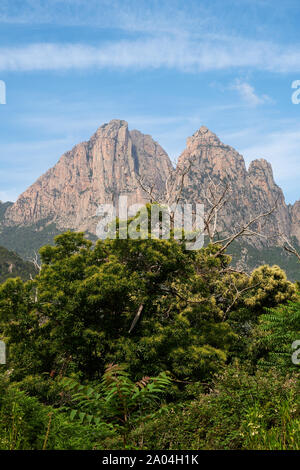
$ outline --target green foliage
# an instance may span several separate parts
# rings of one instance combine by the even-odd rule
[[[297,300],[297,290],[295,284],[288,281],[285,272],[277,266],[271,266],[263,265],[253,271],[250,277],[250,284],[257,287],[245,301],[246,306],[254,310],[261,312],[264,307],[274,307],[280,304],[286,303],[289,300]]]
[[[43,317],[38,310],[38,303],[36,300],[36,285],[35,281],[29,281],[24,283],[18,278],[14,279],[10,279],[0,286],[0,337],[6,341],[9,353],[9,362],[10,366],[13,370],[13,375],[15,379],[21,379],[28,374],[33,374],[40,372],[48,371],[53,360],[51,342],[44,333],[43,324]]]
[[[53,244],[53,238],[60,233],[54,223],[50,223],[46,220],[42,220],[36,224],[32,224],[31,226],[14,226],[10,227],[6,226],[1,226],[0,237],[0,245],[4,246],[7,250],[15,251],[24,259],[31,259],[41,246],[49,243]],[[1,211],[1,205],[0,207],[0,213]]]
[[[251,245],[244,240],[240,239],[233,242],[228,249],[228,253],[232,256],[232,262],[233,266],[241,266],[250,273],[255,269],[261,265],[267,265],[271,266],[275,265],[280,266],[281,269],[285,271],[289,280],[294,282],[300,280],[299,263],[297,257],[287,253],[282,246],[273,246],[257,248],[256,246]],[[299,243],[295,237],[292,241],[293,246],[299,251],[300,251]],[[242,252],[243,256],[240,256]]]
[[[259,365],[263,367],[275,367],[281,370],[285,373],[289,370],[295,370],[298,366],[292,362],[292,346],[293,342],[300,339],[300,302],[291,303],[276,308],[268,309],[266,314],[260,316],[260,322],[259,329],[261,333],[255,346],[264,352],[264,357],[259,361]]]
[[[0,374],[0,440],[2,448],[35,449],[108,449],[113,448],[190,449],[295,449],[299,447],[299,369],[290,362],[292,340],[299,339],[299,300],[298,287],[287,280],[284,272],[276,266],[261,266],[248,276],[232,269],[230,256],[220,251],[220,246],[211,244],[196,252],[186,251],[184,242],[157,239],[88,241],[82,233],[67,232],[56,237],[54,246],[46,245],[41,250],[42,269],[34,280],[23,282],[20,278],[10,279],[0,285],[0,339],[7,343],[8,365],[0,367],[7,373]],[[231,365],[237,363],[243,364],[243,368]]]
[[[257,449],[300,449],[300,417],[299,384],[298,377],[283,378],[276,371],[258,372],[253,376],[239,367],[228,367],[221,375],[216,377],[211,386],[210,393],[199,392],[199,387],[195,385],[190,388],[196,395],[192,401],[169,405],[166,414],[135,430],[130,437],[135,446],[140,442],[145,443],[145,448],[171,450],[175,449],[216,450]],[[113,441],[109,442],[113,446]]]
[[[124,240],[98,241],[95,246],[81,234],[68,232],[57,237],[55,246],[45,246],[41,251],[42,269],[34,282],[21,283],[17,280],[3,284],[0,288],[0,311],[3,335],[8,341],[12,366],[16,377],[22,379],[22,375],[54,371],[58,374],[61,369],[74,367],[89,379],[103,374],[106,362],[130,363],[130,373],[144,375],[148,373],[156,375],[163,370],[169,370],[181,378],[202,378],[215,371],[219,363],[226,361],[228,351],[235,338],[224,316],[224,304],[232,302],[233,294],[230,290],[228,274],[221,274],[222,269],[228,265],[230,258],[225,255],[214,256],[219,247],[211,246],[197,253],[184,251],[184,246],[173,240]],[[140,308],[142,313],[138,321],[134,320]],[[228,284],[225,296],[221,290]]]
[[[73,402],[77,404],[78,408],[71,411],[70,416],[71,421],[78,417],[80,423],[84,423],[100,425],[109,430],[118,431],[123,437],[124,446],[126,448],[129,431],[142,422],[144,423],[155,415],[154,411],[160,404],[159,394],[161,394],[167,389],[171,381],[164,372],[155,378],[144,377],[137,382],[133,382],[130,378],[124,367],[116,364],[107,367],[104,374],[99,387],[95,388],[89,385],[85,386],[79,384],[72,379],[65,379],[65,386],[67,391],[71,392]]]
[[[50,450],[67,449],[69,450],[102,448],[102,442],[109,437],[111,438],[114,436],[113,432],[100,426],[96,425],[92,427],[78,422],[70,422],[68,415],[55,408],[46,405],[42,403],[35,397],[30,396],[15,383],[10,383],[8,374],[0,374],[0,450],[40,450],[45,449]]]
[[[43,440],[46,430],[46,425],[49,411],[46,407],[39,403],[37,399],[28,396],[14,385],[9,385],[8,374],[0,375],[0,450],[42,449]]]

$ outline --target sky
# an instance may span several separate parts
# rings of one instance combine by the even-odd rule
[[[140,0],[0,0],[0,104],[0,129],[0,201],[14,200],[45,171],[56,163],[61,155],[79,142],[88,140],[98,127],[112,119],[125,119],[131,128],[149,134],[160,143],[174,162],[185,147],[187,138],[203,125],[214,131],[223,142],[237,149],[244,156],[247,166],[254,158],[265,158],[272,164],[275,180],[282,188],[289,204],[300,198],[300,104],[292,103],[293,82],[300,79],[300,0]]]

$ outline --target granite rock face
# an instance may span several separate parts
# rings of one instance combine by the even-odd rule
[[[210,207],[210,202],[216,202],[226,186],[228,186],[227,202],[220,212],[218,219],[218,230],[230,233],[249,221],[256,215],[268,212],[276,203],[277,209],[266,218],[259,219],[251,228],[264,234],[268,238],[256,237],[254,243],[258,245],[268,245],[276,244],[279,233],[284,233],[290,236],[292,231],[292,225],[297,227],[297,214],[286,205],[282,190],[275,183],[271,166],[265,159],[259,159],[252,161],[247,171],[243,157],[233,148],[222,143],[215,134],[203,126],[193,136],[188,138],[186,148],[179,158],[178,165],[183,168],[191,166],[184,183],[184,195],[187,200],[204,203],[207,212]],[[292,223],[291,217],[294,217],[294,223]],[[296,234],[295,227],[292,232]]]
[[[29,225],[42,220],[54,222],[60,229],[69,228],[79,230],[87,230],[94,233],[96,224],[96,211],[99,204],[114,202],[120,194],[126,194],[130,204],[147,201],[146,194],[138,183],[137,178],[142,178],[148,181],[154,181],[157,187],[162,191],[168,174],[173,169],[167,153],[149,136],[144,135],[137,131],[129,132],[127,122],[119,120],[114,120],[106,124],[102,125],[91,138],[88,142],[80,143],[61,157],[57,164],[43,175],[19,197],[17,201],[5,214],[5,225]]]
[[[300,200],[297,200],[294,205],[290,206],[291,228],[291,236],[296,238],[299,243],[300,239]]]
[[[11,202],[4,202],[0,201],[0,225],[3,218],[4,220],[5,214],[6,212],[9,207],[13,205],[13,203]]]
[[[259,220],[254,228],[265,234],[266,238],[255,238],[251,240],[256,246],[277,244],[277,233],[293,236],[300,242],[300,200],[292,206],[286,205],[283,193],[274,181],[271,165],[264,159],[253,160],[247,171],[244,159],[235,149],[222,143],[216,135],[203,126],[191,137],[187,138],[187,146],[179,158],[176,173],[167,154],[160,145],[149,136],[135,130],[129,131],[126,121],[114,120],[99,128],[89,141],[81,143],[63,155],[55,166],[42,176],[18,198],[17,202],[6,208],[2,226],[28,226],[41,221],[45,224],[54,222],[59,229],[86,230],[94,234],[97,222],[96,211],[99,204],[113,202],[121,194],[127,194],[129,203],[145,202],[150,199],[138,182],[139,178],[149,186],[155,186],[157,193],[163,197],[168,176],[173,173],[179,182],[179,169],[190,168],[184,179],[183,197],[188,202],[203,202],[208,210],[207,196],[211,188],[216,188],[215,192],[220,191],[227,184],[229,188],[229,197],[219,216],[219,231],[231,232],[257,214],[268,211],[277,201],[277,208],[268,218]]]

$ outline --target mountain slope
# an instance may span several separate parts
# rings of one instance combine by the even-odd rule
[[[59,229],[69,228],[79,230],[87,230],[95,234],[96,221],[96,211],[99,204],[112,202],[119,194],[126,193],[130,204],[145,201],[145,195],[137,181],[138,175],[154,183],[162,191],[167,174],[173,168],[166,153],[150,136],[146,136],[136,131],[129,132],[128,125],[125,121],[114,120],[99,128],[89,141],[77,145],[70,151],[65,153],[54,167],[49,170],[21,195],[15,204],[6,211],[5,218],[5,226],[29,225],[44,221],[44,225],[53,221]]]
[[[227,184],[229,189],[226,204],[219,216],[219,231],[233,232],[256,215],[267,212],[277,203],[277,208],[268,218],[260,220],[256,227],[257,230],[265,234],[266,238],[255,237],[254,242],[256,246],[275,245],[277,233],[284,233],[288,236],[295,232],[293,227],[300,223],[299,212],[294,214],[294,222],[292,220],[289,208],[286,204],[282,190],[275,183],[271,166],[266,160],[262,159],[252,161],[247,172],[244,159],[235,149],[222,143],[215,134],[203,126],[191,137],[187,139],[187,146],[179,158],[178,165],[184,168],[188,167],[189,162],[193,162],[184,182],[184,198],[190,202],[195,201],[203,202],[207,212],[210,207],[207,196],[211,201],[214,197],[218,198]],[[210,192],[211,187],[214,191]]]
[[[4,202],[4,204],[1,200],[0,203],[0,224],[2,219],[3,221],[6,212],[9,207],[13,205],[13,203],[11,202]]]
[[[30,279],[30,276],[34,277],[37,273],[37,272],[33,264],[30,262],[23,261],[15,252],[9,251],[5,247],[0,246],[0,284],[9,278],[21,277],[21,279],[26,280]]]
[[[97,222],[96,211],[99,204],[114,202],[120,194],[127,194],[129,203],[146,202],[149,198],[139,183],[140,178],[149,187],[154,185],[156,193],[163,198],[167,178],[171,174],[180,181],[180,168],[189,169],[184,180],[183,197],[186,202],[203,202],[207,210],[209,206],[206,196],[210,188],[229,186],[228,200],[220,214],[218,225],[218,232],[232,232],[256,215],[267,211],[277,203],[277,208],[268,218],[260,219],[253,229],[262,232],[266,237],[253,237],[242,242],[251,245],[251,253],[248,257],[249,266],[253,264],[256,255],[257,261],[266,259],[266,247],[274,247],[271,258],[282,261],[282,253],[278,247],[278,233],[283,233],[300,245],[300,200],[293,205],[286,205],[282,190],[274,181],[271,165],[264,159],[254,160],[247,170],[243,156],[231,147],[222,143],[216,135],[204,126],[187,139],[186,148],[179,157],[177,169],[173,169],[170,159],[162,147],[149,136],[135,130],[129,131],[127,122],[120,120],[114,120],[101,126],[87,142],[80,143],[61,157],[56,165],[43,175],[19,197],[16,203],[0,204],[0,244],[16,251],[29,258],[43,244],[51,242],[54,235],[66,229],[83,230],[93,238]]]

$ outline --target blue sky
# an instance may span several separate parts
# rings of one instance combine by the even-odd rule
[[[6,105],[0,105],[0,200],[13,200],[51,166],[56,163],[60,155],[81,141],[88,139],[100,125],[114,118],[127,120],[130,127],[152,135],[174,160],[185,147],[185,139],[205,124],[225,142],[243,154],[247,164],[253,159],[263,157],[272,163],[276,182],[283,188],[287,202],[293,203],[299,196],[300,166],[300,106],[292,103],[292,82],[300,78],[300,39],[299,35],[300,5],[298,0],[179,0],[161,1],[51,0],[0,0],[0,79],[6,83]]]

